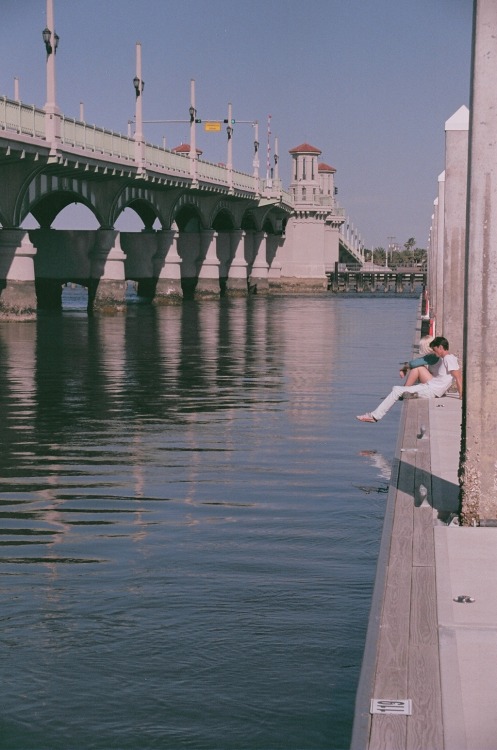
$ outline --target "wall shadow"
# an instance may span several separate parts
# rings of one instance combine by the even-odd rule
[[[420,507],[423,501],[419,488],[421,484],[428,489],[427,502],[437,511],[439,520],[447,521],[452,513],[460,513],[459,485],[448,481],[425,470],[420,469],[406,461],[395,458],[392,467],[392,479],[397,476],[397,488],[407,494],[413,496],[415,507]]]

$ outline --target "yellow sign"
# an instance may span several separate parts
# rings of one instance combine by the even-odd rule
[[[221,130],[221,122],[219,121],[206,121],[204,125],[204,128],[206,132],[220,132]]]

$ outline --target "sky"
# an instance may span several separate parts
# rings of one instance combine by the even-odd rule
[[[306,141],[321,150],[320,160],[336,168],[337,198],[367,248],[386,246],[392,236],[401,246],[412,236],[420,247],[426,247],[439,174],[444,170],[445,122],[469,99],[473,0],[232,0],[54,0],[55,29],[60,38],[56,57],[57,105],[66,116],[78,118],[82,101],[85,121],[126,135],[135,104],[136,41],[142,44],[143,120],[188,119],[191,79],[195,80],[197,116],[203,119],[225,119],[230,101],[234,119],[249,123],[235,123],[233,141],[233,168],[252,174],[254,119],[259,121],[261,176],[266,174],[268,142],[273,165],[274,137],[278,138],[280,175],[286,189],[290,180],[290,149]],[[16,76],[22,102],[43,107],[46,100],[45,52],[41,33],[46,24],[46,0],[0,0],[3,37],[0,49],[0,94],[13,99]],[[180,123],[144,124],[146,141],[171,148],[189,140],[189,125]],[[226,162],[226,134],[206,133],[199,124],[195,140],[207,161]]]

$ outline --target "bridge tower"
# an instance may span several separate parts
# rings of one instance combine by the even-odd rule
[[[294,202],[294,211],[286,226],[284,249],[280,256],[281,264],[281,285],[310,290],[326,288],[328,281],[328,274],[334,271],[335,265],[339,258],[339,227],[344,222],[343,210],[336,206],[334,182],[335,169],[326,164],[320,164],[318,160],[321,154],[319,149],[306,142],[290,150],[292,158],[292,176],[289,189]]]

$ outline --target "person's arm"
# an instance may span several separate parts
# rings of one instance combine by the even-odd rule
[[[458,370],[454,370],[450,371],[450,373],[453,377],[455,381],[459,396],[462,400],[463,387],[462,380],[462,374],[460,369],[456,369]]]
[[[431,365],[435,364],[439,359],[435,353],[431,353],[411,360],[408,364],[411,369],[415,367]]]
[[[405,377],[410,369],[412,369],[416,367],[425,366],[436,364],[439,358],[433,353],[432,353],[419,357],[403,364],[403,365],[399,372],[401,377]]]

